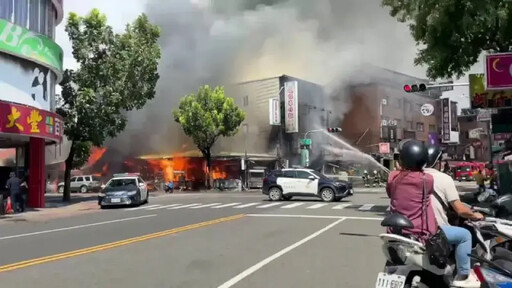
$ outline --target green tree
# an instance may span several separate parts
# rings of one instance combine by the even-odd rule
[[[476,63],[483,52],[509,52],[512,46],[512,2],[500,0],[482,0],[478,1],[470,0],[382,0],[382,5],[391,8],[390,15],[397,18],[399,22],[409,23],[411,33],[419,49],[414,65],[427,65],[427,75],[432,79],[456,77],[460,78]]]
[[[235,104],[233,98],[225,97],[224,87],[216,87],[212,91],[208,85],[207,85],[199,88],[196,94],[193,93],[182,98],[177,109],[173,111],[174,118],[181,126],[185,134],[190,137],[201,152],[207,163],[208,172],[212,170],[211,155],[211,149],[220,136],[229,137],[235,135],[238,131],[239,127],[245,118],[245,112]],[[210,173],[208,173],[208,188],[211,188]]]
[[[112,27],[107,24],[106,16],[94,8],[86,17],[81,17],[74,13],[70,13],[65,28],[72,45],[74,57],[79,67],[75,70],[66,70],[61,84],[62,88],[60,104],[57,112],[65,118],[64,134],[71,142],[70,152],[65,162],[65,186],[63,196],[64,201],[70,201],[70,179],[71,169],[81,167],[89,156],[91,146],[101,146],[108,137],[114,137],[125,128],[127,119],[124,112],[142,108],[146,102],[155,97],[155,87],[159,78],[157,68],[161,53],[157,42],[160,36],[160,31],[158,27],[151,24],[146,15],[142,14],[131,24],[127,25],[123,33],[114,33]]]

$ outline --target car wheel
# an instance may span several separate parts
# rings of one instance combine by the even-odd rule
[[[269,191],[269,199],[272,201],[279,201],[283,199],[283,197],[281,189],[277,187],[271,187]]]
[[[323,201],[326,202],[330,202],[334,201],[335,197],[335,194],[333,189],[329,188],[323,188],[320,192],[320,196]]]
[[[59,186],[58,188],[58,192],[62,194],[63,192],[64,194],[64,186]]]
[[[81,186],[79,191],[81,192],[79,193],[87,193],[88,189],[87,186],[83,185]]]

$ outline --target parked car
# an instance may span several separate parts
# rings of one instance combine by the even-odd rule
[[[98,203],[102,209],[106,206],[121,205],[140,205],[148,203],[149,195],[146,183],[142,179],[137,173],[124,173],[122,174],[115,174],[113,178],[109,180],[106,184],[102,186],[102,190],[98,197]]]
[[[353,189],[352,184],[344,180],[332,179],[314,170],[299,168],[290,169],[276,170],[270,172],[263,180],[263,184],[262,193],[269,196],[270,201],[289,200],[293,197],[312,197],[319,198],[327,202],[338,201],[346,197],[353,195]]]
[[[70,181],[70,188],[71,192],[87,193],[88,191],[99,192],[101,189],[101,182],[100,184],[101,179],[99,177],[91,175],[83,175],[71,177]],[[58,192],[63,194],[64,190],[64,182],[60,182],[58,185]]]

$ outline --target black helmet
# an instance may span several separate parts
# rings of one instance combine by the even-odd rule
[[[428,161],[428,151],[427,147],[424,142],[418,140],[412,139],[407,139],[402,141],[399,145],[400,163],[403,169],[409,170],[418,171],[424,168]]]
[[[437,146],[432,146],[428,147],[428,158],[427,167],[431,168],[435,166],[441,158],[443,152],[441,148]]]

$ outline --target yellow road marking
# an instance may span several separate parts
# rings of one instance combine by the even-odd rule
[[[43,257],[0,266],[0,273],[23,268],[35,265],[59,260],[109,249],[143,241],[161,237],[178,233],[215,224],[239,219],[245,216],[244,214],[240,214],[231,216],[208,221],[175,228],[168,230],[145,235],[127,239],[109,243],[91,247]]]

